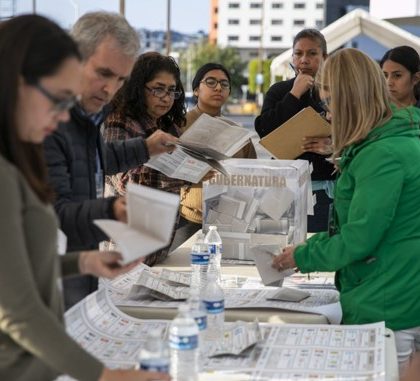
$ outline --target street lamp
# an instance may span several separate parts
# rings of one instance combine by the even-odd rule
[[[169,55],[171,50],[171,27],[170,23],[171,19],[171,0],[167,0],[167,24],[166,43],[166,55],[170,56]]]
[[[124,18],[125,16],[125,0],[119,0],[119,12]]]

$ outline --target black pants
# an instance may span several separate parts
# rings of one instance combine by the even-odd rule
[[[328,221],[329,207],[333,200],[327,196],[324,190],[315,191],[317,203],[314,207],[314,216],[308,216],[308,227],[307,232],[317,232],[328,231]]]

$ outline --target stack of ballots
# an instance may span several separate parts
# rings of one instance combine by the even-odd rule
[[[301,160],[290,160],[233,159],[223,162],[229,176],[218,174],[203,184],[203,230],[207,232],[209,225],[216,225],[223,242],[223,259],[247,260],[252,261],[255,255],[253,248],[262,247],[274,254],[287,245],[303,242],[306,236],[307,226],[308,196],[311,192],[310,183],[310,171],[308,162]]]

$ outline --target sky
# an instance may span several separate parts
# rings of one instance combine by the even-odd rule
[[[72,25],[77,17],[87,12],[96,10],[119,11],[119,0],[36,0],[37,13],[47,16],[53,19],[63,27],[68,28]],[[208,33],[210,18],[210,0],[171,0],[171,29],[181,32],[188,33],[192,33],[202,30]],[[125,0],[126,16],[131,25],[138,28],[142,27],[155,30],[166,30],[166,18],[167,0]],[[15,0],[17,13],[23,13],[32,12],[32,4],[33,0]]]

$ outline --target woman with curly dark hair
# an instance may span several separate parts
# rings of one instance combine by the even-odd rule
[[[173,58],[154,52],[149,52],[139,56],[129,79],[112,100],[113,111],[106,120],[102,131],[105,141],[124,140],[137,137],[147,138],[158,129],[178,137],[182,134],[180,129],[185,123],[185,116],[186,112],[184,103],[185,97],[184,90],[180,78],[180,70]],[[127,183],[132,182],[161,190],[179,194],[181,186],[187,185],[185,181],[171,178],[153,169],[144,166],[116,175],[107,177],[105,195],[124,195]],[[146,259],[145,264],[152,265],[163,260],[168,255],[169,247],[149,255]]]

